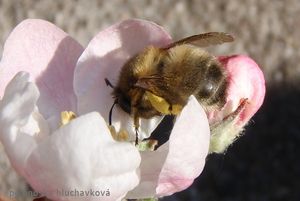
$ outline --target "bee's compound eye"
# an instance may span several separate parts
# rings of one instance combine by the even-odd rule
[[[205,82],[207,83],[203,83],[203,84],[199,92],[199,94],[202,96],[200,97],[206,98],[204,97],[209,97],[214,93],[215,87],[215,83],[214,83],[210,81]]]
[[[118,103],[121,108],[127,113],[130,114],[131,112],[131,104],[130,100],[126,99],[126,98],[122,96],[118,98]]]
[[[213,91],[214,87],[212,83],[210,82],[209,82],[205,84],[204,87],[204,91],[208,92],[209,93]]]

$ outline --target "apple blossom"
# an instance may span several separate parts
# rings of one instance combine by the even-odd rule
[[[133,124],[130,116],[118,108],[114,112],[112,122],[117,131],[124,129],[129,133],[129,142],[121,142],[113,139],[107,126],[108,112],[113,100],[110,88],[105,85],[104,78],[109,78],[112,82],[116,81],[120,69],[126,60],[149,45],[163,46],[171,42],[170,36],[160,27],[153,23],[140,20],[128,20],[112,26],[101,32],[93,39],[85,50],[78,43],[57,27],[45,21],[32,19],[24,21],[15,28],[6,41],[0,65],[0,139],[13,166],[20,175],[37,191],[55,201],[70,200],[120,200],[124,198],[142,198],[166,196],[182,190],[190,186],[195,178],[199,176],[204,166],[209,144],[209,125],[205,112],[193,96],[177,118],[171,133],[169,141],[154,151],[146,151],[140,152],[130,141],[134,134]],[[141,139],[148,137],[162,118],[154,118],[150,120],[142,120],[140,134]],[[74,119],[62,123],[60,116],[62,111],[72,111],[78,116]],[[109,191],[106,196],[98,197],[84,194],[87,191],[101,191]],[[64,196],[63,191],[75,190],[82,192],[85,196]]]

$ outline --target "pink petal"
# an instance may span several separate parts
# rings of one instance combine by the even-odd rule
[[[192,97],[188,104],[177,118],[175,125],[171,134],[169,142],[163,145],[157,150],[153,152],[141,152],[142,160],[141,167],[141,180],[139,186],[132,191],[128,193],[127,198],[145,198],[154,196],[157,197],[169,195],[184,190],[192,184],[195,178],[199,176],[203,169],[208,151],[210,134],[208,122],[205,112],[194,97]]]
[[[246,98],[248,103],[245,108],[241,113],[237,124],[241,126],[245,125],[254,114],[255,114],[262,104],[264,99],[265,93],[265,82],[263,73],[257,64],[250,58],[246,56],[242,55],[234,55],[236,56],[220,57],[219,59],[224,65],[228,72],[230,77],[229,86],[228,90],[227,105],[230,105],[231,108],[236,109],[239,104],[241,99]]]
[[[76,103],[76,99],[73,90],[73,74],[76,62],[83,50],[81,46],[63,31],[54,25],[46,21],[33,19],[22,21],[12,32],[5,43],[2,59],[0,65],[0,97],[2,97],[5,87],[9,80],[19,71],[25,71],[29,72],[36,83],[41,94],[40,98],[38,102],[38,106],[42,114],[47,118],[55,114],[59,114],[63,110],[74,110]]]
[[[160,27],[153,23],[141,20],[127,20],[115,25],[114,25],[99,33],[90,43],[80,58],[75,71],[74,86],[75,91],[78,101],[78,110],[81,114],[93,111],[99,111],[102,116],[108,121],[109,111],[114,101],[112,94],[112,89],[108,86],[106,86],[104,79],[108,78],[111,83],[115,85],[118,79],[119,72],[124,63],[131,57],[150,45],[163,46],[171,42],[170,36]],[[113,124],[117,130],[121,127],[134,133],[133,125],[130,116],[117,107],[114,108],[113,115]],[[149,134],[159,120],[161,119],[152,119],[152,122],[144,120],[141,124],[142,132],[139,134]]]

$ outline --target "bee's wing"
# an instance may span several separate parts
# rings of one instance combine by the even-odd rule
[[[233,36],[232,36],[229,34],[221,32],[207,32],[209,33],[205,33],[191,36],[180,40],[170,44],[166,47],[163,49],[168,49],[178,45],[187,44],[196,45],[194,46],[202,47],[206,47],[212,45],[216,45],[228,42],[232,42],[234,40]]]
[[[148,76],[140,77],[137,81],[134,86],[137,87],[141,88],[148,91],[152,91],[153,93],[153,87],[155,87],[162,79],[162,77],[158,75],[150,75],[152,76]]]

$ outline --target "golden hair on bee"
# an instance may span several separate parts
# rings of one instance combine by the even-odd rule
[[[163,57],[162,52],[160,49],[153,46],[148,46],[150,47],[145,48],[145,50],[139,54],[136,58],[135,64],[134,65],[135,67],[133,73],[134,76],[141,77],[149,75],[154,74],[156,69],[154,68],[153,67],[153,66],[157,66],[159,61],[160,61],[161,57]]]

